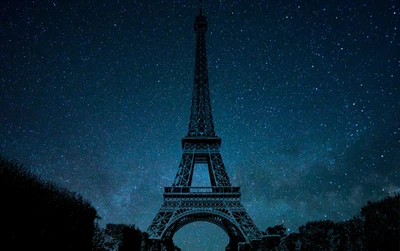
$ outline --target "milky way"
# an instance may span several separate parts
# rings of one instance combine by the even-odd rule
[[[242,204],[261,230],[283,223],[292,233],[309,220],[328,219],[338,221],[349,219],[369,200],[375,201],[399,191],[400,153],[400,42],[398,32],[400,28],[400,5],[398,1],[375,0],[362,3],[355,1],[220,1],[204,1],[203,12],[209,22],[206,37],[212,107],[216,134],[222,138],[221,154],[233,185],[242,187]],[[102,219],[100,224],[115,223],[134,224],[145,231],[161,206],[163,187],[172,185],[182,153],[180,139],[187,134],[193,82],[195,37],[193,24],[199,5],[194,1],[2,1],[0,7],[1,68],[0,115],[0,152],[18,161],[43,178],[80,193],[94,205]],[[224,250],[229,237],[217,226],[200,222],[187,225],[178,232],[173,240],[184,250]],[[200,168],[194,178],[202,185],[205,181],[205,171]]]

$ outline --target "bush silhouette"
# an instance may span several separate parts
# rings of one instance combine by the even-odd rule
[[[365,239],[365,243],[367,250],[382,250],[382,246],[386,248],[383,250],[400,250],[400,230],[399,226],[400,222],[400,194],[397,194],[392,197],[387,197],[381,201],[377,202],[372,202],[368,201],[366,205],[361,208],[361,216],[364,220]]]
[[[285,229],[282,224],[271,228],[267,228],[266,234],[276,234],[282,236],[279,242],[272,242],[267,240],[264,245],[266,250],[293,251],[311,251],[316,250],[345,251],[383,250],[388,251],[396,251],[400,250],[400,244],[399,240],[400,232],[400,195],[396,194],[393,196],[389,196],[378,202],[372,202],[368,201],[366,205],[361,208],[361,212],[352,219],[345,221],[336,223],[328,220],[308,222],[305,226],[299,227],[299,233],[293,233],[287,236],[283,235]]]
[[[161,250],[176,251],[181,250],[175,246],[172,241],[167,243],[163,243],[158,240],[152,240],[148,238],[148,234],[141,231],[133,225],[119,224],[107,224],[105,229],[100,229],[96,230],[95,239],[94,237],[95,243],[93,251],[103,251],[107,250],[109,251],[114,250],[119,251],[148,250]],[[100,242],[99,239],[103,239]]]
[[[4,218],[0,227],[2,231],[2,246],[11,247],[12,250],[92,250],[92,240],[94,229],[94,221],[97,216],[96,211],[92,205],[76,193],[58,187],[52,183],[43,181],[37,176],[26,170],[23,166],[0,155],[0,197],[2,201],[2,207]]]

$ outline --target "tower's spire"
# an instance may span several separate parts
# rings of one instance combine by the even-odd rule
[[[207,29],[207,22],[206,17],[202,15],[202,9],[201,7],[202,1],[200,1],[200,13],[196,18],[194,24],[194,29],[196,33],[196,50],[195,59],[194,82],[192,97],[192,102],[190,119],[188,137],[206,137],[215,136],[214,126],[212,116],[209,91],[208,74],[206,50],[205,33]]]

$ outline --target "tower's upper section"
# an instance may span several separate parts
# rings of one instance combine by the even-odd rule
[[[210,100],[210,96],[208,78],[208,74],[206,50],[205,33],[207,29],[207,24],[206,17],[202,15],[202,10],[200,7],[200,13],[196,18],[194,24],[194,29],[196,33],[196,49],[195,58],[194,81],[192,97],[191,113],[190,118],[188,137],[215,137],[214,126],[212,116]]]
[[[206,17],[202,15],[202,10],[200,7],[200,12],[199,16],[196,17],[194,24],[194,30],[197,32],[205,32],[207,29],[207,24]]]

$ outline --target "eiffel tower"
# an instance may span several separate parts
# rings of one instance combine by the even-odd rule
[[[196,35],[196,45],[194,79],[190,119],[188,134],[182,140],[182,147],[183,153],[179,168],[172,186],[164,188],[164,201],[159,211],[153,220],[147,231],[150,239],[154,239],[166,243],[172,243],[173,236],[182,227],[193,222],[200,221],[210,222],[220,227],[226,232],[230,239],[227,250],[238,250],[238,246],[245,244],[251,245],[262,239],[263,235],[258,229],[242,205],[240,187],[232,187],[220,153],[221,138],[215,134],[210,101],[205,36],[207,25],[206,17],[202,15],[202,10],[200,6],[200,14],[195,18],[194,27]],[[191,187],[195,164],[207,164],[211,187]]]

